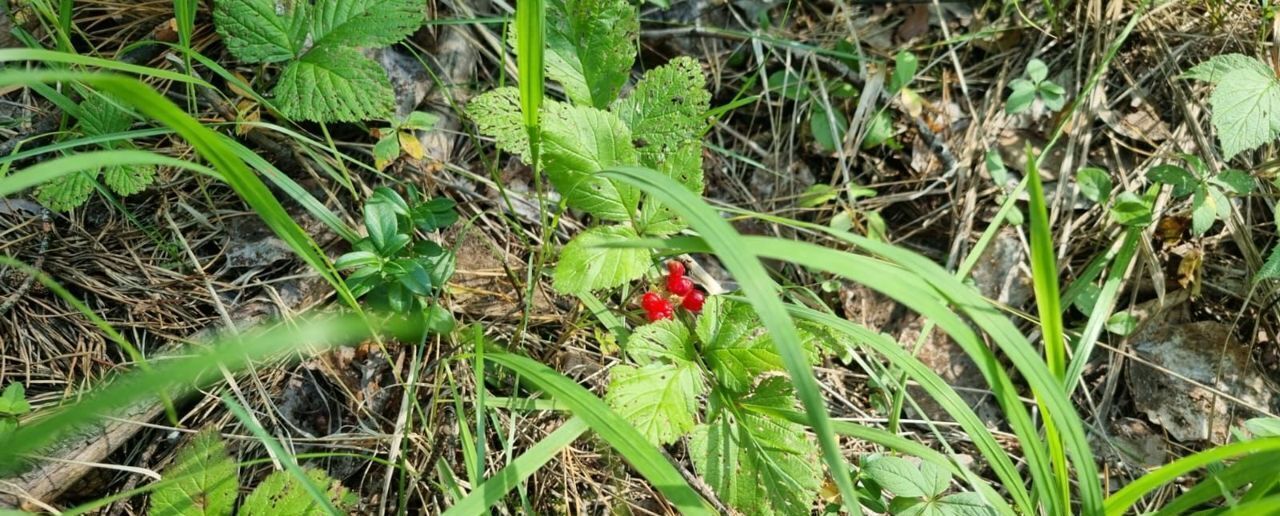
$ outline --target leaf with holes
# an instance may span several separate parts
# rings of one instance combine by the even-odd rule
[[[638,164],[638,158],[629,129],[615,114],[589,107],[571,106],[560,103],[548,103],[544,112],[543,129],[543,156],[546,173],[553,184],[573,208],[580,209],[602,219],[617,221],[630,221],[635,216],[640,200],[640,191],[628,185],[601,178],[597,172],[614,167]]]
[[[547,0],[546,5],[546,73],[549,78],[560,83],[573,104],[603,109],[615,100],[628,77],[636,56],[635,43],[639,28],[638,9],[629,0]]]
[[[698,396],[706,389],[701,370],[695,363],[672,364],[652,363],[641,367],[615,366],[610,372],[610,381],[606,399],[615,410],[649,440],[656,444],[669,444],[693,429]]]
[[[617,287],[640,277],[649,265],[649,254],[647,250],[635,248],[609,248],[602,245],[619,241],[638,238],[634,230],[624,226],[600,226],[581,233],[564,246],[554,272],[554,288],[564,294],[584,294],[594,290]]]

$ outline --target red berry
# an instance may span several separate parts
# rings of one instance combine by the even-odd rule
[[[660,310],[650,311],[646,314],[650,322],[654,322],[666,319],[670,319],[674,317],[674,313],[669,304],[668,307]]]
[[[647,292],[642,296],[641,305],[646,311],[654,311],[661,308],[662,304],[666,302],[660,295],[654,292]]]
[[[686,309],[692,312],[699,312],[703,307],[705,300],[705,294],[699,290],[694,290],[684,297],[681,304]]]
[[[670,275],[667,280],[667,289],[673,294],[679,296],[683,296],[687,295],[694,290],[694,284],[689,278],[680,276]]]
[[[680,277],[684,276],[686,269],[685,264],[678,260],[672,260],[667,262],[667,269],[671,277]]]

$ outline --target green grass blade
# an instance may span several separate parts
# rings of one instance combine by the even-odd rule
[[[757,313],[780,355],[821,447],[824,461],[841,494],[843,504],[851,514],[858,514],[857,493],[847,472],[848,467],[834,433],[819,386],[803,349],[796,329],[777,293],[776,285],[740,235],[702,199],[671,178],[650,169],[639,167],[622,167],[600,173],[605,177],[623,181],[639,188],[682,216],[687,223],[699,233],[742,287],[742,291]]]
[[[69,174],[83,171],[94,170],[108,166],[149,165],[167,166],[202,173],[221,180],[223,176],[212,169],[198,164],[148,151],[136,150],[105,150],[78,153],[38,163],[0,179],[0,197],[9,196]]]
[[[1222,497],[1224,493],[1231,493],[1247,484],[1254,483],[1249,492],[1240,501],[1250,501],[1264,493],[1272,484],[1265,484],[1266,480],[1280,478],[1280,451],[1247,456],[1219,472],[1212,474],[1200,481],[1193,487],[1162,506],[1152,516],[1172,516],[1189,513],[1193,508]]]
[[[295,458],[285,451],[283,447],[249,414],[247,410],[230,396],[224,393],[221,399],[231,413],[244,424],[265,447],[270,450],[273,456],[283,463],[287,471],[299,481],[312,499],[317,503],[319,508],[331,516],[341,516],[340,512],[333,506],[329,498],[322,489],[316,486],[298,464]]]
[[[590,426],[580,418],[574,417],[526,451],[473,490],[470,494],[446,511],[443,516],[466,516],[482,514],[505,496],[520,483],[524,481],[585,432]]]
[[[1211,464],[1241,456],[1280,451],[1280,436],[1234,443],[1206,450],[1177,460],[1148,473],[1132,482],[1106,499],[1104,512],[1108,516],[1120,516],[1126,514],[1142,497],[1190,472]],[[1265,511],[1249,514],[1271,514]]]
[[[211,87],[208,83],[198,78],[185,74],[149,67],[131,64],[118,61],[42,49],[26,48],[13,48],[11,49],[0,49],[0,62],[27,61],[37,61],[80,65],[135,74],[179,82]],[[39,82],[52,82],[50,81],[35,81]]]
[[[545,96],[544,63],[545,41],[545,8],[543,0],[520,0],[516,7],[517,60],[521,106],[525,127],[529,132],[531,151],[535,153],[540,139],[540,110]]]
[[[1084,330],[1075,346],[1074,353],[1066,374],[1064,385],[1068,393],[1072,392],[1078,384],[1089,357],[1103,329],[1115,306],[1119,291],[1124,282],[1126,273],[1135,256],[1142,233],[1142,228],[1130,228],[1126,233],[1119,249],[1112,263]]]
[[[627,461],[674,505],[684,514],[712,514],[709,507],[661,452],[602,400],[572,380],[541,363],[529,358],[495,350],[489,350],[486,360],[515,371],[525,380],[541,388],[557,400],[566,404],[574,415],[581,418],[603,439],[622,455]]]

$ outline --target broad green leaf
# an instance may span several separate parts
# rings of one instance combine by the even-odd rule
[[[1240,54],[1233,53],[1214,56],[1190,69],[1182,77],[1199,80],[1216,84],[1222,80],[1229,72],[1242,69],[1250,70],[1257,74],[1267,74],[1271,73],[1269,66],[1257,59]]]
[[[1031,83],[1023,79],[1014,79],[1010,84],[1011,92],[1006,103],[1006,112],[1010,114],[1016,114],[1027,110],[1031,105],[1035,99],[1036,93],[1036,87]]]
[[[1132,226],[1139,226],[1149,224],[1152,220],[1151,206],[1140,197],[1131,192],[1123,192],[1117,196],[1116,201],[1111,210],[1112,217],[1121,225]]]
[[[918,68],[918,59],[914,54],[908,51],[902,51],[895,56],[895,66],[889,81],[886,87],[886,93],[892,95],[908,85],[913,79]]]
[[[781,69],[770,74],[766,80],[766,83],[770,91],[777,92],[783,97],[788,99],[797,101],[804,100],[809,94],[809,89],[805,82],[800,76],[790,69]]]
[[[385,70],[377,63],[365,57],[355,48],[336,46],[326,46],[312,49],[302,59],[291,64],[285,68],[273,92],[283,115],[296,120],[327,121],[355,121],[383,118],[393,110],[394,94]]]
[[[519,92],[515,87],[504,87],[489,91],[472,99],[466,106],[466,112],[477,125],[480,133],[494,138],[499,149],[518,156],[526,163],[530,162],[529,136],[522,119]]]
[[[699,397],[706,389],[700,366],[694,363],[685,362],[681,364],[652,363],[638,368],[629,366],[617,366],[610,370],[610,382],[606,398],[615,411],[634,426],[646,439],[656,444],[669,444],[690,431],[694,426]]]
[[[94,190],[94,182],[100,172],[98,170],[77,172],[64,176],[44,184],[39,187],[36,192],[36,200],[50,210],[56,212],[68,211],[83,204],[90,197]]]
[[[617,287],[640,277],[649,265],[649,253],[646,249],[600,247],[604,244],[638,238],[635,231],[625,226],[601,226],[580,233],[564,246],[554,272],[554,288],[564,294],[583,294],[595,290]]]
[[[459,216],[455,208],[456,204],[453,200],[439,196],[414,207],[411,212],[414,225],[424,231],[433,231],[450,226],[458,220]]]
[[[1221,184],[1239,196],[1248,194],[1254,190],[1256,186],[1256,182],[1250,174],[1241,170],[1229,169],[1216,176],[1215,181]]]
[[[388,203],[369,202],[364,205],[364,224],[371,242],[378,251],[386,249],[393,236],[397,234],[397,223],[395,211]]]
[[[1192,213],[1192,231],[1195,236],[1201,236],[1210,228],[1217,218],[1217,213],[1215,201],[1213,197],[1207,195],[1206,188],[1198,188],[1195,193],[1192,204],[1193,208]]]
[[[103,169],[103,182],[116,193],[122,196],[128,196],[140,192],[153,182],[156,170],[154,166],[146,165],[133,165],[129,166],[108,166]]]
[[[702,146],[700,138],[694,138],[673,152],[664,154],[660,159],[657,171],[678,181],[692,192],[699,194],[703,192]],[[675,233],[685,228],[686,224],[681,220],[675,212],[652,198],[644,198],[637,221],[645,235],[664,236]]]
[[[986,152],[985,159],[985,166],[993,182],[1002,189],[1006,187],[1008,182],[1008,171],[998,150],[994,149],[990,149]]]
[[[552,183],[573,208],[580,209],[605,220],[631,221],[639,206],[640,192],[629,185],[614,182],[599,176],[598,172],[613,167],[638,164],[638,158],[629,129],[614,114],[590,107],[570,106],[559,103],[548,103],[544,112],[542,143],[545,169]]]
[[[310,0],[283,1],[277,0],[218,0],[213,3],[213,15],[215,24],[229,51],[238,59],[247,63],[273,63],[293,59],[301,55],[308,31]]]
[[[830,110],[823,106],[817,106],[810,115],[810,129],[817,143],[828,152],[836,152],[842,144],[848,123],[843,114],[838,109]]]
[[[1273,437],[1280,436],[1280,418],[1253,418],[1245,421],[1245,426],[1254,438]]]
[[[675,319],[668,319],[644,325],[635,330],[627,341],[626,352],[631,359],[642,366],[657,361],[679,364],[697,364],[698,354],[693,344],[689,330],[685,324]]]
[[[661,171],[669,155],[676,153],[691,142],[700,141],[710,103],[710,95],[705,86],[706,79],[698,62],[690,57],[679,57],[663,65],[648,71],[636,85],[628,97],[615,103],[612,110],[630,129],[634,144],[640,156],[640,163]],[[694,192],[701,193],[700,183]]]
[[[1212,205],[1215,210],[1219,220],[1228,220],[1231,215],[1231,210],[1232,206],[1230,201],[1222,190],[1215,185],[1211,185],[1205,188],[1208,193],[1208,199],[1212,201]]]
[[[1260,268],[1255,276],[1255,281],[1259,281],[1273,278],[1280,277],[1280,244],[1273,246],[1265,262]]]
[[[150,499],[149,514],[159,516],[222,516],[232,514],[238,490],[237,466],[229,457],[221,440],[216,432],[208,430],[199,434],[180,450],[175,461],[164,473],[165,478],[175,480],[156,489]]]
[[[286,471],[275,471],[266,478],[247,496],[237,514],[243,516],[317,516],[326,515],[327,511],[307,492],[299,478]],[[354,509],[359,500],[355,494],[350,492],[339,482],[329,477],[324,470],[313,468],[303,468],[309,481],[327,495],[334,506],[340,509]]]
[[[437,114],[418,111],[412,111],[399,126],[402,128],[416,130],[428,130],[433,128],[440,122],[440,118]]]
[[[380,170],[384,168],[388,164],[398,158],[401,152],[398,135],[396,131],[389,131],[379,139],[373,147],[373,151],[376,167]]]
[[[1165,164],[1156,166],[1149,170],[1146,176],[1150,181],[1157,182],[1173,186],[1173,195],[1176,197],[1184,197],[1193,193],[1199,184],[1199,180],[1187,170],[1178,166]]]
[[[0,415],[13,416],[18,416],[23,415],[31,411],[31,407],[25,397],[25,392],[24,387],[21,383],[13,382],[8,385],[0,396]]]
[[[364,47],[375,48],[390,45],[412,34],[423,23],[424,5],[420,0],[319,0],[315,5],[311,37],[314,42],[313,52],[324,47]],[[292,0],[297,4],[305,0]]]
[[[872,116],[866,127],[862,148],[867,149],[887,144],[892,145],[894,131],[892,117],[885,111],[881,110]]]
[[[1037,90],[1038,94],[1047,108],[1051,111],[1059,111],[1064,107],[1066,99],[1065,90],[1060,86],[1052,82],[1047,81],[1040,84]]]
[[[1112,333],[1121,336],[1126,336],[1132,333],[1137,328],[1137,318],[1130,312],[1117,312],[1110,316],[1106,322],[1106,329]]]
[[[894,516],[993,516],[997,514],[991,506],[985,503],[981,496],[976,493],[958,493],[939,498],[925,500],[910,498],[895,499],[893,504],[891,504]]]
[[[724,410],[713,422],[696,427],[688,448],[696,470],[724,502],[746,514],[809,514],[822,478],[815,445],[800,425],[747,410]],[[774,377],[763,381],[751,395],[740,402],[744,406],[771,409],[792,410],[795,404],[794,394],[786,378]]]
[[[407,266],[404,274],[399,278],[401,285],[413,293],[422,296],[427,296],[431,294],[432,285],[432,281],[425,268],[418,261],[413,261],[412,264]]]
[[[758,318],[750,305],[726,300],[721,296],[709,296],[696,323],[695,333],[702,344],[701,348],[706,364],[722,386],[732,391],[740,393],[749,390],[758,376],[765,372],[783,370],[783,364],[774,346],[764,333]]]
[[[1096,203],[1105,203],[1109,197],[1112,186],[1112,182],[1106,170],[1094,167],[1084,167],[1077,172],[1076,179],[1078,185],[1081,193],[1088,199]]]
[[[380,259],[378,255],[372,252],[366,251],[354,251],[340,256],[334,263],[335,269],[343,269],[373,265],[379,263]]]
[[[1047,65],[1041,60],[1037,58],[1032,58],[1028,63],[1026,69],[1026,75],[1033,83],[1041,83],[1047,78],[1048,70]]]
[[[1230,159],[1241,152],[1255,149],[1280,137],[1280,83],[1272,72],[1263,73],[1261,69],[1248,67],[1231,70],[1224,75],[1210,96],[1210,103],[1213,109],[1211,120],[1218,134],[1218,138],[1225,158]]]
[[[134,120],[130,114],[117,105],[119,101],[108,95],[102,94],[95,94],[90,96],[80,103],[79,119],[81,132],[87,136],[96,136],[113,134],[128,130]]]
[[[867,462],[864,466],[862,472],[870,477],[883,488],[900,497],[913,497],[932,498],[946,491],[950,485],[951,475],[949,471],[927,462],[915,463],[899,457],[891,456],[883,456]]]
[[[561,84],[569,98],[574,104],[604,109],[616,99],[621,88],[628,78],[636,55],[636,38],[639,27],[638,9],[627,0],[547,0],[546,75]]]

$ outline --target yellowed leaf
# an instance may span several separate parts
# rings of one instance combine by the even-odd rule
[[[425,155],[425,151],[416,136],[410,131],[400,131],[398,135],[402,152],[407,155],[419,160],[423,159]]]

